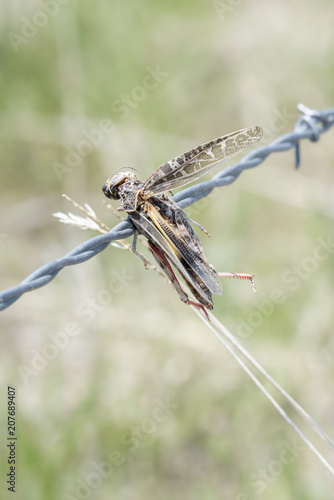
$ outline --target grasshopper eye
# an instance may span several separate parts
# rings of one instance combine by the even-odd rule
[[[107,182],[102,186],[102,190],[105,196],[108,198],[116,200],[119,200],[120,198],[118,186],[115,186],[110,183],[111,182]]]
[[[110,177],[102,187],[102,190],[106,197],[111,198],[109,199],[119,200],[120,198],[120,188],[128,179],[128,174],[121,173]]]

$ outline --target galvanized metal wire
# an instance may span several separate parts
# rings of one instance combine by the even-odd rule
[[[302,115],[298,120],[293,132],[281,136],[273,141],[269,145],[255,149],[243,157],[241,161],[224,169],[214,176],[211,180],[194,185],[176,194],[173,198],[182,208],[186,207],[207,196],[214,188],[230,184],[236,180],[242,171],[255,167],[264,161],[270,154],[295,149],[295,156],[296,168],[300,164],[299,142],[303,139],[308,139],[312,141],[318,141],[320,135],[334,125],[334,107],[321,111],[310,109],[300,104],[298,108]],[[7,308],[25,293],[46,285],[65,267],[81,263],[93,257],[107,248],[112,241],[126,238],[134,234],[134,227],[128,218],[114,227],[110,232],[93,238],[78,246],[63,257],[55,260],[41,267],[28,276],[22,283],[15,287],[0,292],[0,311]]]

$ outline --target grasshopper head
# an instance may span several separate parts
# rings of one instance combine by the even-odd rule
[[[102,190],[106,197],[116,200],[120,200],[120,188],[126,183],[137,178],[132,172],[124,172],[111,176],[102,187]]]

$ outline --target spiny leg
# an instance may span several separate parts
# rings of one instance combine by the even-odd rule
[[[256,284],[255,286],[254,276],[253,274],[235,273],[229,273],[219,272],[221,273],[217,273],[219,277],[224,277],[242,279],[247,279],[251,281],[252,286],[254,293],[257,293]]]
[[[195,225],[201,230],[209,237],[211,237],[211,234],[201,225],[196,221],[195,221],[187,216],[189,221],[193,224]]]

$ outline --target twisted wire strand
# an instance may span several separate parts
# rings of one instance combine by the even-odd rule
[[[297,108],[302,114],[296,124],[293,132],[283,135],[264,147],[260,147],[244,156],[241,161],[222,170],[211,179],[187,188],[176,194],[173,198],[182,209],[207,196],[214,188],[228,185],[236,180],[243,170],[256,167],[266,159],[270,154],[295,148],[295,160],[297,169],[300,163],[299,141],[303,139],[308,139],[314,142],[319,140],[320,135],[329,129],[334,123],[334,107],[322,111],[310,109],[300,103]],[[5,309],[21,297],[25,293],[46,285],[65,267],[81,263],[93,257],[107,248],[112,241],[129,237],[134,233],[134,228],[129,218],[114,227],[110,232],[93,238],[81,244],[62,257],[44,265],[32,273],[19,285],[0,292],[0,311]]]

